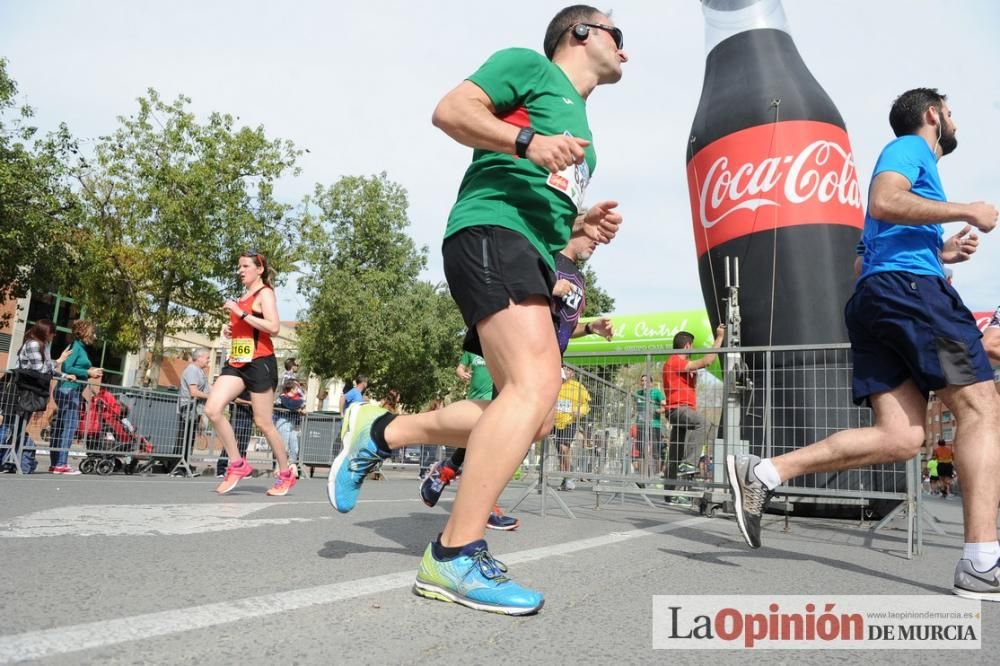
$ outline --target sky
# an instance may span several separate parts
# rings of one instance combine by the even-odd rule
[[[538,0],[491,3],[466,0],[294,2],[212,0],[162,3],[101,0],[0,0],[0,51],[42,130],[66,121],[75,136],[87,138],[109,133],[150,86],[169,100],[182,93],[192,98],[196,113],[226,112],[310,151],[300,159],[301,176],[280,182],[279,198],[295,204],[318,183],[331,184],[343,176],[385,173],[409,191],[411,236],[430,249],[426,280],[443,281],[439,247],[447,216],[472,153],[430,125],[431,112],[439,99],[497,50],[515,45],[540,50],[546,24],[566,3]],[[587,194],[588,202],[616,199],[625,220],[618,237],[591,259],[602,287],[616,299],[616,313],[638,313],[702,308],[685,171],[685,151],[704,76],[704,22],[698,0],[619,0],[610,6],[630,57],[620,84],[598,88],[587,103],[599,163]],[[789,28],[804,61],[838,107],[846,123],[864,196],[877,155],[892,136],[886,118],[893,97],[910,88],[929,85],[947,93],[958,129],[959,148],[940,163],[942,181],[950,200],[1000,202],[1000,76],[1000,2],[989,0],[826,0],[783,0]],[[972,310],[992,310],[999,302],[1000,230],[983,237],[976,257],[956,269],[956,286]],[[308,304],[288,286],[279,293],[282,319],[292,319]],[[947,235],[962,227],[956,223],[945,226]]]

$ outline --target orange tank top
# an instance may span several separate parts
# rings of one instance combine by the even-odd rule
[[[227,363],[234,367],[241,367],[256,359],[275,355],[270,334],[253,327],[235,313],[230,313],[231,334],[230,347]],[[254,316],[263,316],[261,311],[251,309],[254,301],[258,293],[268,287],[264,286],[238,300],[237,303],[243,311],[249,312]]]

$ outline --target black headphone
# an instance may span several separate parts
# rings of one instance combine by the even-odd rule
[[[572,34],[577,40],[582,41],[586,40],[590,33],[590,28],[586,25],[582,24],[578,24],[572,28]]]

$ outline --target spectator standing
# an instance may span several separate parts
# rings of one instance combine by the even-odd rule
[[[687,353],[670,355],[663,369],[663,383],[666,393],[666,413],[671,430],[666,478],[675,480],[680,476],[696,474],[703,446],[709,437],[710,424],[697,410],[697,397],[696,388],[698,371],[711,365],[717,359],[717,354],[710,353],[697,360],[690,360]],[[688,350],[693,348],[694,336],[685,330],[675,334],[672,347],[677,350]],[[713,348],[721,347],[724,334],[724,325],[717,327]]]
[[[178,466],[174,468],[175,473],[182,462],[190,461],[193,443],[199,427],[204,402],[208,397],[208,380],[205,372],[210,360],[209,349],[197,348],[191,354],[191,360],[182,372],[178,394],[177,415],[177,431],[175,443],[175,453],[181,456]]]
[[[290,357],[284,361],[284,372],[282,376],[281,385],[283,386],[287,381],[291,380],[298,381],[297,373],[299,368],[299,365],[294,357]]]
[[[284,382],[279,399],[279,408],[274,410],[274,423],[285,444],[293,468],[298,469],[299,437],[299,431],[305,404],[305,397],[298,382],[292,378]]]
[[[569,491],[575,489],[575,484],[568,474],[572,471],[571,450],[572,444],[576,437],[577,424],[579,420],[589,414],[591,398],[589,392],[584,385],[575,379],[575,371],[567,366],[563,366],[563,382],[558,395],[552,435],[558,450],[560,471],[567,474],[562,481],[560,489]]]
[[[82,384],[65,378],[58,386],[54,394],[54,398],[58,409],[50,436],[50,473],[65,475],[77,475],[81,473],[68,465],[69,453],[79,424],[82,390]],[[93,367],[86,347],[96,340],[96,329],[93,323],[83,319],[75,321],[71,327],[72,337],[69,354],[63,357],[62,370],[75,378],[102,379],[103,370]]]
[[[56,328],[50,319],[40,319],[25,334],[25,338],[17,354],[16,392],[9,394],[14,400],[21,391],[27,390],[39,396],[38,405],[46,404],[50,393],[50,379],[74,380],[75,376],[61,372],[60,367],[73,351],[68,347],[56,361],[51,360],[49,348],[55,336]],[[15,467],[13,461],[18,451],[22,452],[21,473],[32,473],[37,466],[34,443],[26,431],[28,422],[35,412],[22,410],[19,400],[16,404],[2,405],[5,425],[1,429],[0,444],[4,444],[7,434],[11,434],[10,449],[3,449],[0,463],[7,471]],[[18,425],[16,433],[13,428],[16,419]],[[12,455],[7,463],[8,451]]]
[[[368,379],[366,375],[359,374],[354,378],[353,387],[346,391],[341,398],[340,411],[341,415],[345,415],[347,410],[354,404],[362,404],[367,401],[364,394],[368,386]]]
[[[661,417],[664,413],[666,396],[660,388],[653,386],[649,375],[643,374],[640,378],[640,388],[634,393],[635,405],[636,449],[634,453],[637,459],[641,459],[645,453],[647,445],[651,444],[651,453],[659,469],[659,473],[663,474],[663,442],[661,434]]]

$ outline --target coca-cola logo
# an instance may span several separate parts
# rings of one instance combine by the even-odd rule
[[[696,235],[700,253],[709,247],[744,234],[785,226],[819,223],[845,224],[858,227],[862,225],[862,205],[860,187],[846,133],[838,127],[810,121],[790,121],[751,128],[726,136],[701,150],[688,165],[689,184]],[[764,208],[773,209],[768,215],[759,215],[757,211]]]

